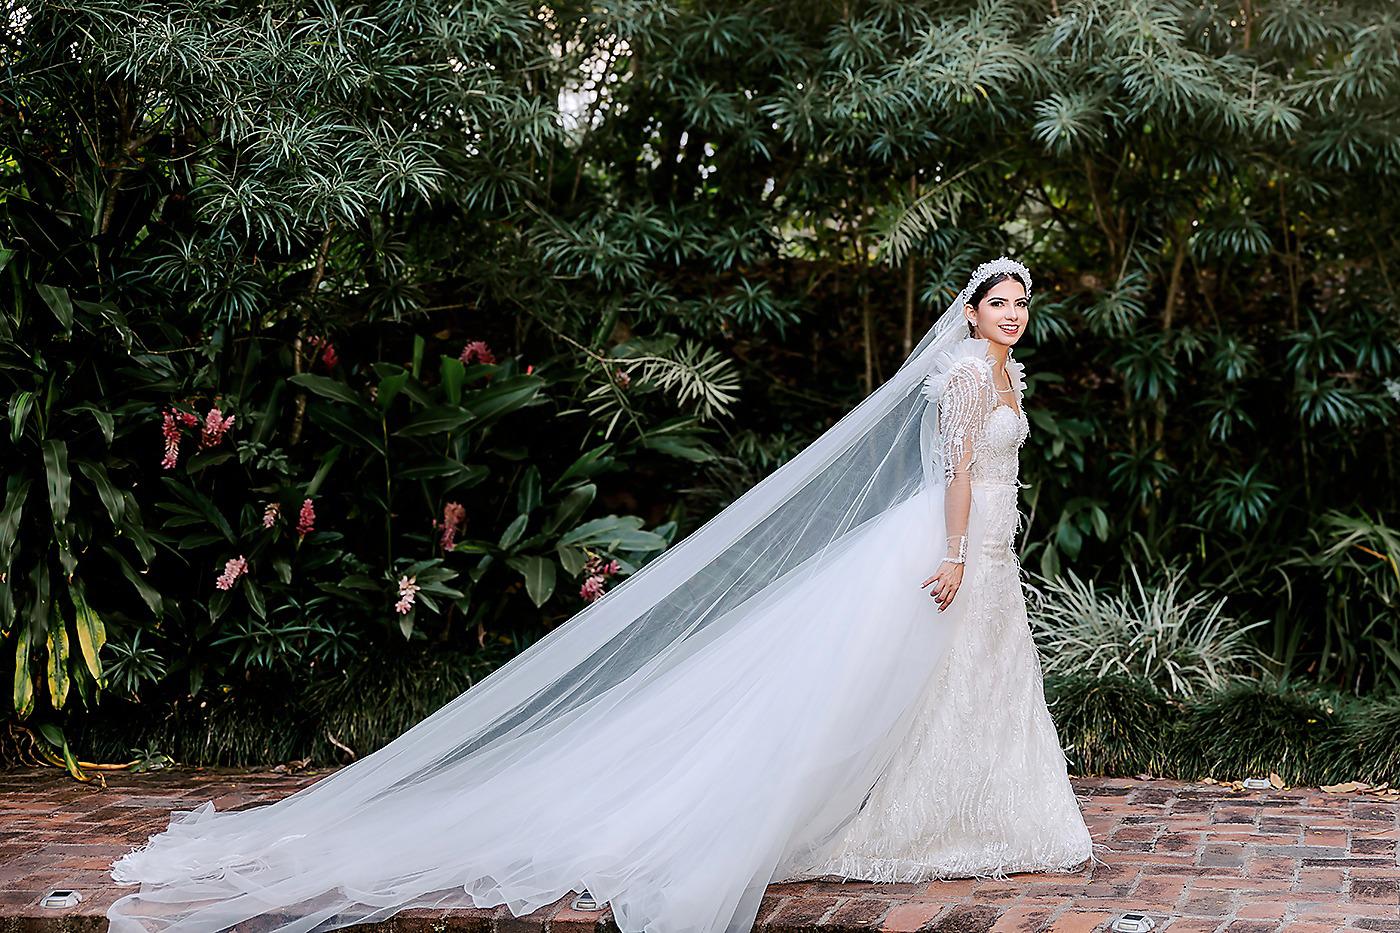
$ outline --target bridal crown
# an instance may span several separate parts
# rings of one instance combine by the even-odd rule
[[[1030,297],[1032,280],[1028,269],[1022,264],[1006,256],[1002,256],[991,261],[983,263],[975,269],[968,283],[959,295],[959,306],[967,301],[984,280],[1004,272],[1016,275],[1025,287],[1027,298]]]

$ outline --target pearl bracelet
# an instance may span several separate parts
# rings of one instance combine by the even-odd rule
[[[967,535],[956,536],[958,544],[958,550],[957,557],[946,556],[943,560],[945,562],[964,564],[966,560],[967,540]],[[954,538],[949,538],[948,542],[950,550]]]

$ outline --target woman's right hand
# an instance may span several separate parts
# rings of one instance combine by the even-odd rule
[[[941,564],[937,571],[921,584],[921,588],[934,584],[929,595],[936,600],[940,612],[946,609],[955,596],[960,586],[963,575],[965,564],[946,561]]]

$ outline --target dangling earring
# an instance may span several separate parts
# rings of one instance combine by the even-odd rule
[[[968,321],[968,336],[974,338],[976,337],[976,326],[975,321]]]

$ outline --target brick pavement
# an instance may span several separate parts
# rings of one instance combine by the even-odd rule
[[[764,933],[915,933],[1093,933],[1129,909],[1149,913],[1169,933],[1400,933],[1400,868],[1396,853],[1398,802],[1371,795],[1331,794],[1307,788],[1242,792],[1211,784],[1074,777],[1073,782],[1103,863],[1078,874],[1017,873],[1008,880],[962,880],[912,884],[818,881],[770,886],[756,924]],[[210,798],[221,811],[278,799],[323,776],[212,769],[109,775],[106,789],[77,784],[58,770],[0,772],[0,932],[106,929],[105,909],[118,895],[135,889],[112,884],[106,872],[111,860],[165,825],[171,808],[189,809]],[[403,912],[378,927],[400,933],[451,930],[491,933],[617,933],[609,912],[573,912],[565,899],[518,920],[505,909]],[[80,889],[85,899],[76,909],[44,910],[35,903],[42,892],[59,885]]]

